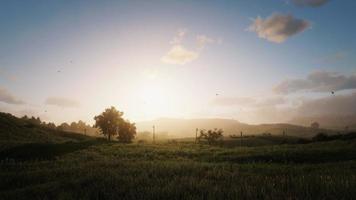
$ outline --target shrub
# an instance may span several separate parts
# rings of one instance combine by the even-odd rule
[[[329,138],[327,134],[323,133],[319,133],[311,139],[314,141],[327,141]]]
[[[215,128],[214,130],[210,130],[206,131],[207,130],[201,130],[200,132],[200,136],[198,138],[199,141],[204,140],[208,142],[208,144],[213,144],[217,143],[217,142],[222,140],[223,136],[223,130],[221,129],[217,129]]]

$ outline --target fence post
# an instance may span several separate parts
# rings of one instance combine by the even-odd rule
[[[195,143],[197,143],[198,137],[198,128],[196,128],[195,141]]]
[[[153,143],[155,143],[155,125],[153,125],[152,129],[153,127]]]

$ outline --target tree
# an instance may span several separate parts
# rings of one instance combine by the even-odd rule
[[[41,121],[39,117],[36,118],[32,116],[29,120],[30,123],[34,125],[41,125]]]
[[[21,119],[25,120],[29,120],[29,117],[26,115],[24,115]]]
[[[114,107],[112,106],[111,108],[107,108],[104,112],[99,115],[94,117],[95,123],[94,127],[99,128],[102,134],[108,137],[109,142],[113,136],[119,134],[118,139],[123,142],[131,142],[131,141],[134,137],[136,133],[136,129],[135,124],[131,123],[130,122],[123,119],[123,115],[124,113],[119,111]]]
[[[128,121],[124,121],[120,126],[119,124],[119,128],[118,137],[119,141],[121,141],[127,143],[131,142],[134,137],[135,137],[136,133],[136,128],[135,123],[131,123]]]
[[[77,128],[79,132],[84,133],[86,128],[86,126],[85,122],[84,122],[80,120],[79,120],[77,124]]]
[[[318,122],[314,122],[311,124],[311,128],[318,129],[319,127],[319,123]]]
[[[76,122],[72,122],[70,125],[70,130],[74,132],[77,132],[78,126]]]
[[[222,139],[223,137],[223,130],[221,129],[217,129],[215,128],[214,130],[210,130],[206,131],[207,130],[201,130],[200,132],[200,136],[198,138],[199,142],[200,141],[203,139],[207,141],[209,145],[210,144],[213,144]]]
[[[57,129],[62,131],[66,131],[70,130],[70,125],[67,123],[63,123],[57,127]]]
[[[46,126],[51,129],[56,129],[56,125],[52,122],[49,122]]]

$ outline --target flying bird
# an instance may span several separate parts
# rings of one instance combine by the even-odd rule
[[[217,96],[220,94],[216,93],[216,97]]]
[[[331,91],[331,94],[334,95],[336,93],[333,91]]]

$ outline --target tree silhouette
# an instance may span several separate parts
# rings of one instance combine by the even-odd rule
[[[200,136],[198,138],[199,142],[200,141],[203,139],[207,141],[209,145],[210,144],[213,144],[222,139],[223,137],[223,130],[221,129],[217,129],[215,128],[214,130],[210,130],[206,131],[207,130],[201,130],[200,132]]]
[[[58,130],[63,131],[68,131],[70,129],[70,125],[67,123],[63,123],[57,127]]]
[[[121,124],[119,124],[119,128],[118,137],[119,141],[121,141],[127,143],[131,142],[134,137],[135,137],[136,133],[136,127],[134,123],[130,123],[129,121],[125,121]]]
[[[107,136],[109,141],[111,140],[112,136],[119,134],[118,139],[123,142],[131,142],[131,141],[134,137],[136,133],[136,129],[135,124],[128,122],[130,121],[125,121],[122,117],[124,113],[119,111],[114,107],[112,106],[111,108],[107,108],[104,112],[99,115],[94,117],[95,123],[94,127],[98,128],[100,129],[102,134],[106,136]]]
[[[311,124],[311,128],[318,129],[320,126],[318,122],[314,122]]]

